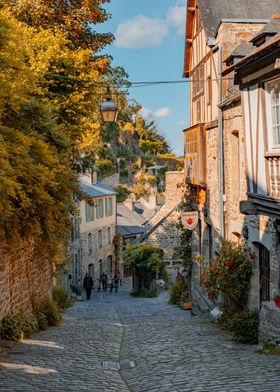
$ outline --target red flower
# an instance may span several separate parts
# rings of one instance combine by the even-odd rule
[[[253,261],[256,257],[256,254],[254,253],[250,254],[251,261],[252,259]]]

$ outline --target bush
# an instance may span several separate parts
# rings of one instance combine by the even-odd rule
[[[222,316],[220,323],[223,329],[227,330],[233,334],[233,336],[238,342],[252,344],[258,344],[259,326],[259,313],[256,309],[255,311],[245,311],[238,313],[231,316]]]
[[[139,289],[139,290],[132,292],[131,295],[135,297],[149,298],[153,298],[157,297],[156,291],[152,290]]]
[[[3,339],[14,341],[18,341],[26,337],[28,337],[37,332],[39,328],[37,320],[33,315],[25,314],[16,314],[14,315],[9,315],[3,318],[0,328],[0,334]]]
[[[75,285],[71,284],[70,287],[73,293],[74,293],[79,296],[82,294],[82,289]]]
[[[117,202],[122,202],[126,200],[129,195],[130,195],[131,191],[127,186],[123,185],[119,185],[115,187],[115,191],[117,192]]]
[[[59,309],[63,310],[71,306],[71,302],[66,291],[63,288],[59,287],[54,287],[53,292],[53,300],[57,305]]]
[[[61,318],[61,313],[58,307],[55,303],[48,299],[45,299],[41,304],[37,314],[42,312],[45,316],[47,321],[47,325],[50,326],[54,326],[59,325]]]
[[[219,251],[219,256],[215,259],[213,264],[208,271],[204,271],[203,282],[207,290],[209,298],[216,301],[220,293],[224,299],[222,306],[226,313],[234,313],[246,308],[251,277],[253,272],[252,259],[248,249],[242,244],[238,244],[228,241],[222,241]]]
[[[171,286],[170,292],[170,296],[169,303],[175,305],[179,305],[184,302],[189,298],[189,292],[188,287],[184,279],[177,279],[175,283]]]
[[[46,330],[48,326],[48,321],[47,317],[44,313],[40,312],[38,312],[36,316],[38,324],[39,331],[40,330]]]

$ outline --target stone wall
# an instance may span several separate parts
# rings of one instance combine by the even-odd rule
[[[275,345],[280,345],[280,309],[275,306],[274,302],[266,302],[262,303],[260,314],[260,321],[259,332],[260,334],[259,339],[261,343],[267,343]]]
[[[112,175],[104,178],[103,177],[102,182],[108,185],[109,187],[114,188],[118,185],[120,184],[120,174],[118,173],[116,173]]]
[[[184,172],[166,172],[166,180],[165,203],[157,213],[153,216],[149,222],[150,227],[156,226],[160,221],[160,223],[148,237],[146,241],[164,250],[164,258],[167,260],[173,260],[174,246],[178,245],[179,237],[179,233],[176,226],[179,220],[180,214],[176,209],[165,218],[164,217],[182,200],[184,189]]]
[[[43,298],[51,296],[52,288],[52,268],[48,256],[38,249],[36,249],[33,239],[28,241],[17,242],[11,250],[11,246],[1,243],[0,248],[0,296],[1,300],[0,307],[0,321],[5,315],[12,314],[19,312],[32,312],[32,300],[40,301]]]

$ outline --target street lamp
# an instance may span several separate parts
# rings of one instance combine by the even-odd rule
[[[107,101],[100,104],[100,111],[102,119],[104,122],[108,122],[111,123],[116,122],[118,113],[117,103],[111,101],[111,98],[109,86],[108,85],[107,92]]]

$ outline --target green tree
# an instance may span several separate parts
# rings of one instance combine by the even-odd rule
[[[152,280],[157,278],[159,274],[164,274],[165,266],[163,260],[163,250],[152,245],[148,243],[139,243],[134,245],[128,245],[124,252],[124,260],[127,266],[132,267],[134,271],[134,286],[133,290],[135,294],[142,292],[151,291],[151,286]]]

